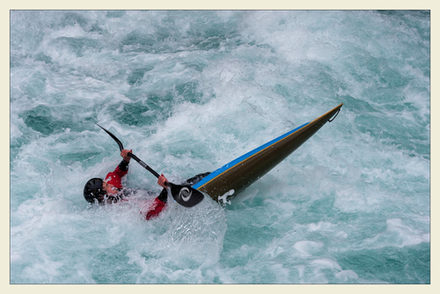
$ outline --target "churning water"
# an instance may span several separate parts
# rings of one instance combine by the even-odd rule
[[[11,11],[10,46],[10,153],[10,283],[285,283],[430,283],[430,11]],[[82,197],[83,186],[90,177],[103,176],[120,162],[118,146],[94,123],[99,123],[114,132],[138,156],[175,183],[199,173],[214,170],[238,156],[283,133],[317,117],[342,102],[344,106],[335,121],[324,126],[320,131],[277,167],[246,190],[225,209],[208,199],[190,210],[173,202],[160,217],[149,222],[142,220],[137,201],[115,206],[90,207]],[[160,190],[155,178],[133,161],[125,185],[140,189],[135,197],[138,201],[151,201]]]

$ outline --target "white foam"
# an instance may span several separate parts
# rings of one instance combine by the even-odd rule
[[[311,256],[318,252],[322,249],[323,245],[321,242],[307,241],[299,241],[294,244],[294,248],[303,256]]]
[[[413,227],[406,224],[403,220],[399,219],[386,219],[386,231],[379,233],[373,237],[365,239],[362,243],[362,247],[371,248],[382,248],[392,246],[402,248],[402,247],[413,246],[423,243],[427,243],[430,242],[430,234],[423,229],[417,229]]]

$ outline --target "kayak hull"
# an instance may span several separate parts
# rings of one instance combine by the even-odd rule
[[[336,116],[339,112],[343,104],[342,103],[328,112],[312,121],[290,131],[262,145],[230,162],[207,176],[191,187],[206,193],[212,198],[217,201],[221,200],[225,203],[227,196],[229,200],[268,172],[299,147],[313,135],[326,123]]]

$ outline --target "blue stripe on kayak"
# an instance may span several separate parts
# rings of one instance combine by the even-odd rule
[[[220,168],[210,174],[204,178],[199,182],[192,186],[194,189],[198,189],[210,181],[243,161],[257,153],[265,149],[275,143],[304,127],[310,123],[306,123],[276,138],[245,154],[239,157]]]

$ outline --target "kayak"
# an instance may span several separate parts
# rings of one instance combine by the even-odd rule
[[[230,199],[234,198],[235,196],[264,175],[299,147],[313,135],[326,123],[333,120],[339,112],[343,104],[341,104],[312,121],[304,124],[242,155],[216,170],[191,187],[207,194],[213,199],[221,203],[230,203]]]

